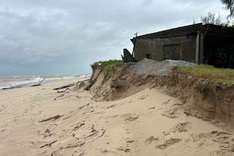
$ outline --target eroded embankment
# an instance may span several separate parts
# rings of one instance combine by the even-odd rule
[[[185,114],[208,120],[216,119],[226,123],[233,127],[234,123],[234,85],[213,85],[212,82],[207,79],[200,79],[187,75],[173,72],[169,69],[168,65],[172,68],[171,64],[174,62],[167,62],[165,61],[160,63],[147,60],[144,60],[136,64],[132,64],[124,65],[114,68],[111,74],[108,72],[108,78],[104,68],[99,65],[92,66],[93,70],[93,74],[91,78],[93,84],[90,90],[97,100],[102,100],[109,101],[116,100],[127,97],[136,93],[148,87],[155,88],[162,90],[168,94],[175,97],[181,99],[185,104]]]

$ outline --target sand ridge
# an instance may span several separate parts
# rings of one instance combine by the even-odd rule
[[[16,89],[14,90],[0,91],[0,155],[19,156],[45,155],[58,156],[68,155],[75,156],[99,156],[107,155],[140,156],[144,155],[181,156],[185,156],[210,155],[214,156],[223,155],[230,156],[234,155],[234,134],[214,125],[219,121],[205,121],[186,113],[186,104],[173,97],[168,95],[156,88],[147,88],[131,96],[117,101],[99,102],[87,91],[78,90],[73,87],[58,91],[52,90],[54,88],[79,81],[79,79],[71,79],[47,84],[37,87]]]

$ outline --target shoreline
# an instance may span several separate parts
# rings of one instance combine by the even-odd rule
[[[57,75],[39,76],[1,76],[0,79],[0,90],[4,90],[13,89],[29,87],[37,86],[41,84],[45,84],[58,81],[75,78],[87,78],[91,76],[87,74],[83,74],[85,75]]]

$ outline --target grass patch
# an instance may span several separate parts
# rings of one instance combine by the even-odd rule
[[[123,64],[123,61],[121,60],[109,60],[107,61],[100,61],[95,63],[96,65],[96,63],[101,65],[101,66],[105,68],[108,68],[117,67],[115,66],[119,65]]]
[[[190,74],[188,75],[194,76],[200,78],[206,78],[212,80],[216,83],[223,84],[221,83],[230,84],[234,84],[234,71],[233,69],[221,68],[216,68],[212,66],[208,65],[196,65],[192,67],[182,66],[177,66],[175,69],[175,70],[185,74]]]
[[[123,63],[123,61],[122,60],[118,60],[114,59],[116,60],[101,61],[96,62],[92,65],[91,66],[99,65],[101,66],[104,73],[104,77],[105,79],[109,79],[112,75],[116,66],[122,65]]]

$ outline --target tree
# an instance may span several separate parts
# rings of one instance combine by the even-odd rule
[[[201,17],[201,22],[204,24],[209,24],[222,25],[221,20],[221,18],[219,14],[216,18],[216,15],[211,13],[210,11],[207,16],[203,17]]]
[[[234,0],[221,0],[221,2],[225,5],[227,6],[225,8],[230,11],[229,19],[230,18],[234,16]]]

